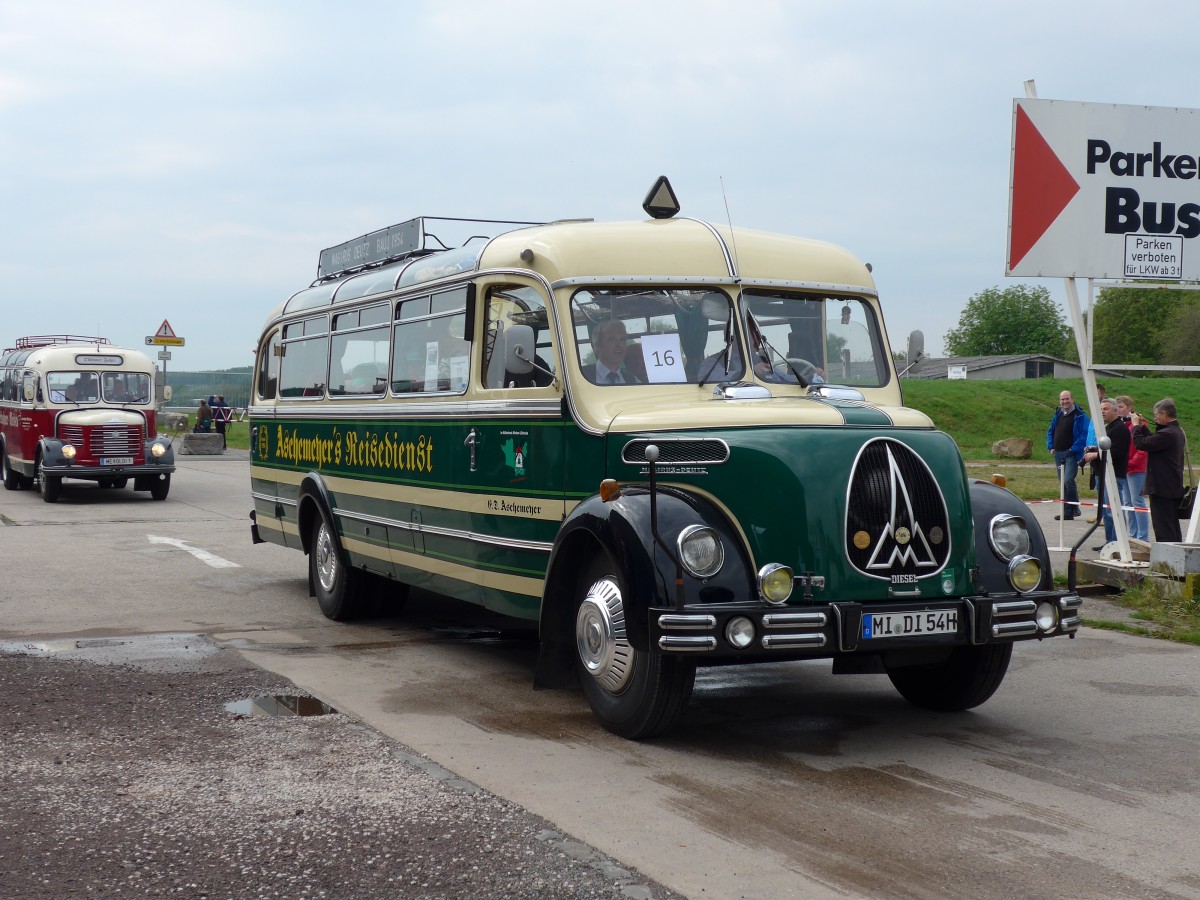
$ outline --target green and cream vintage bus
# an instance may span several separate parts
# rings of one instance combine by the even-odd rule
[[[716,225],[681,216],[667,180],[660,178],[645,201],[646,221],[525,223],[418,218],[322,251],[316,280],[270,314],[258,346],[251,413],[253,536],[307,553],[310,590],[330,619],[348,619],[384,597],[400,600],[413,585],[538,624],[540,644],[535,687],[580,686],[601,725],[618,734],[639,739],[666,731],[688,705],[697,666],[825,658],[837,673],[884,672],[909,702],[937,710],[962,710],[983,703],[1003,681],[1015,641],[1075,634],[1080,624],[1078,595],[1054,588],[1045,538],[1023,503],[999,486],[969,478],[954,442],[917,411],[905,408],[870,268],[845,250],[820,242]]]

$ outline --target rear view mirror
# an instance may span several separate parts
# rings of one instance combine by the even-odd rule
[[[505,364],[507,372],[518,375],[527,374],[533,370],[534,349],[534,333],[532,327],[525,325],[510,325],[505,332]]]
[[[34,402],[36,395],[36,389],[35,380],[28,378],[23,381],[23,395],[25,402]]]
[[[173,393],[171,386],[168,385],[163,387],[163,400],[169,403],[172,399]]]

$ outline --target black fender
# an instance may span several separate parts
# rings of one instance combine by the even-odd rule
[[[43,467],[65,467],[69,465],[69,461],[63,456],[62,451],[65,442],[57,437],[49,436],[44,436],[39,439],[37,447],[37,455],[41,457]]]
[[[303,552],[306,556],[312,551],[312,527],[317,516],[323,516],[333,527],[333,538],[339,558],[344,566],[350,567],[350,562],[342,546],[333,511],[333,504],[324,480],[318,472],[310,471],[303,478],[299,486],[296,511],[298,528]],[[309,571],[309,596],[315,596],[315,589],[311,582],[311,565]]]
[[[629,643],[639,650],[649,651],[648,610],[652,607],[728,602],[754,595],[756,577],[740,535],[715,505],[703,497],[674,488],[659,488],[656,497],[658,532],[670,550],[670,555],[655,541],[651,527],[650,492],[646,486],[623,486],[619,496],[606,502],[596,494],[577,505],[563,522],[549,561],[539,620],[540,652],[534,687],[557,687],[569,682],[573,668],[574,616],[579,587],[578,579],[587,562],[599,552],[608,552],[625,581],[625,620]],[[702,581],[682,570],[682,583],[677,589],[676,540],[683,529],[691,525],[707,525],[718,531],[725,551],[725,563],[716,575]]]
[[[157,465],[174,467],[174,449],[172,441],[159,435],[155,437],[144,440],[144,460],[148,463],[155,461]],[[155,457],[152,452],[152,447],[157,443],[162,444],[165,449],[165,453],[160,457]]]
[[[1040,561],[1042,569],[1042,579],[1039,590],[1051,590],[1053,586],[1053,571],[1046,539],[1038,522],[1026,503],[1006,489],[986,481],[972,480],[969,485],[976,545],[975,554],[980,586],[989,593],[1012,593],[1013,589],[1007,578],[1007,563],[1000,559],[992,549],[990,542],[990,524],[995,516],[1005,514],[1018,516],[1024,520],[1030,539],[1030,554]]]

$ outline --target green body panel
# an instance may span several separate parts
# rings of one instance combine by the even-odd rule
[[[767,563],[786,564],[797,573],[812,572],[827,579],[821,600],[889,601],[889,581],[860,574],[848,561],[845,548],[847,490],[856,455],[867,441],[882,436],[908,445],[928,465],[946,500],[952,550],[946,568],[918,579],[921,596],[940,599],[974,593],[969,572],[974,564],[974,532],[964,464],[955,444],[946,434],[932,430],[868,427],[839,428],[772,425],[767,427],[630,435],[612,441],[610,466],[613,476],[622,481],[645,481],[648,467],[621,462],[620,448],[631,438],[723,440],[729,447],[729,460],[718,465],[679,467],[659,466],[658,483],[703,492],[725,507],[744,535],[755,570]],[[860,406],[855,414],[863,421],[887,421],[877,410]]]

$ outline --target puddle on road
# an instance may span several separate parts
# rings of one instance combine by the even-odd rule
[[[253,698],[227,703],[224,708],[235,715],[254,717],[315,716],[337,714],[337,709],[313,697],[293,695],[275,695]]]

